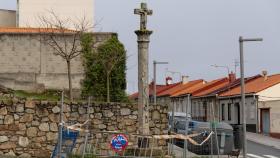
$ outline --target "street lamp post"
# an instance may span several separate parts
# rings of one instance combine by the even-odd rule
[[[243,122],[243,158],[246,158],[247,150],[246,130],[246,119],[245,114],[246,116],[245,107],[245,90],[244,73],[244,61],[243,46],[243,42],[260,41],[264,40],[261,38],[253,38],[243,39],[243,38],[241,35],[239,38],[240,56],[240,67],[241,85],[241,104],[242,108]]]
[[[153,75],[154,73],[154,80],[153,78],[154,82],[153,89],[153,95],[154,103],[156,106],[157,102],[157,98],[156,93],[157,95],[156,84],[156,65],[159,64],[168,64],[168,62],[158,62],[154,60],[153,62],[154,70]]]

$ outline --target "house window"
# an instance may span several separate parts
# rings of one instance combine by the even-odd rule
[[[202,117],[203,115],[203,121],[207,121],[207,102],[203,102],[203,110],[202,113],[203,111]]]
[[[194,102],[192,106],[192,117],[196,117],[196,102]]]
[[[232,109],[231,111],[232,108],[231,103],[228,103],[228,120],[231,121],[232,117],[231,113]]]
[[[224,111],[225,113],[225,104],[222,104],[221,109],[222,120],[225,120]]]

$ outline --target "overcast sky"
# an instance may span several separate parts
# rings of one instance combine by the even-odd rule
[[[151,37],[150,48],[150,80],[152,80],[152,60],[168,61],[170,65],[158,65],[158,82],[163,83],[166,75],[172,76],[175,80],[179,81],[179,74],[175,74],[167,73],[167,70],[179,72],[183,75],[188,75],[192,79],[197,79],[202,78],[208,80],[219,78],[227,75],[227,70],[222,68],[216,68],[209,66],[214,64],[228,66],[234,72],[234,60],[239,58],[239,49],[238,40],[239,36],[248,37],[262,37],[265,41],[254,43],[247,43],[244,45],[245,59],[245,70],[246,76],[258,74],[263,70],[267,70],[269,74],[279,73],[280,47],[280,0],[148,0],[144,1],[136,0],[96,0],[96,13],[95,18],[99,25],[96,30],[106,32],[118,32],[120,40],[124,43],[129,56],[127,64],[127,69],[128,92],[132,92],[137,91],[137,47],[136,36],[133,31],[139,28],[139,16],[133,15],[133,9],[140,7],[140,2],[147,2],[149,8],[153,9],[154,14],[148,18],[148,28],[154,31]],[[15,0],[0,0],[0,8],[5,9],[15,9]],[[239,66],[237,72],[239,74]]]

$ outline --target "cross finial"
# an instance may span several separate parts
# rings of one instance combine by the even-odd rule
[[[134,14],[136,14],[140,15],[140,30],[146,30],[147,24],[147,17],[148,15],[152,15],[153,11],[148,9],[147,6],[147,4],[145,3],[141,3],[141,8],[139,9],[134,9]]]

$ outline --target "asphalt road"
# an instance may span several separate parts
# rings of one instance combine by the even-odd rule
[[[248,140],[247,143],[247,157],[250,158],[280,158],[280,150],[275,148],[271,146],[268,146],[256,143]],[[176,145],[182,149],[183,146],[178,144]],[[242,155],[239,156],[242,157]],[[225,157],[227,157],[226,155]]]
[[[247,156],[250,158],[280,158],[280,150],[273,148],[275,147],[267,146],[253,142],[248,140],[247,143]]]

